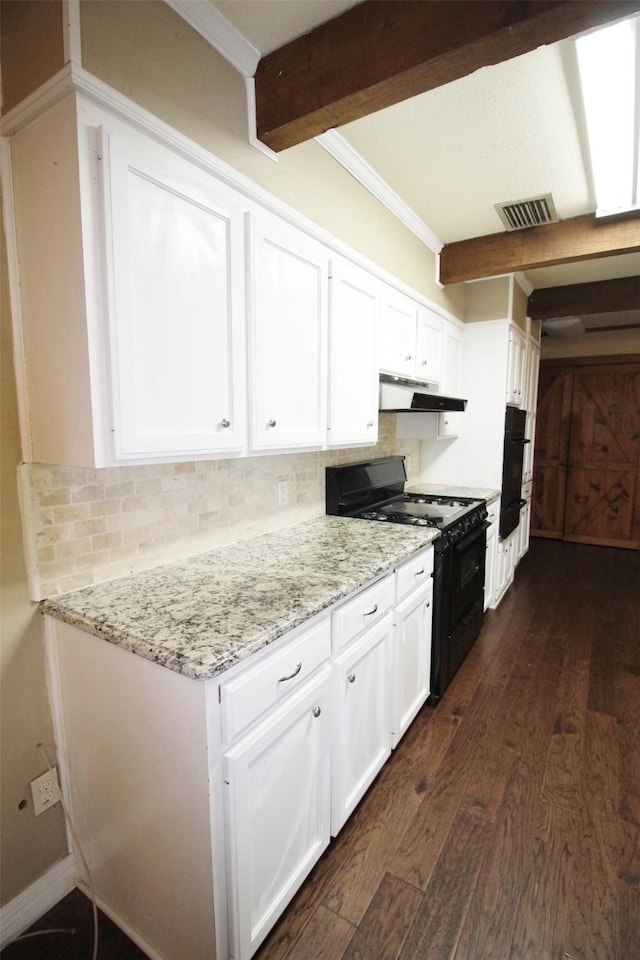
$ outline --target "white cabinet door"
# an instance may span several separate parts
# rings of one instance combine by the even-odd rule
[[[329,843],[330,837],[330,718],[331,670],[325,666],[310,681],[225,754],[224,777],[227,796],[228,892],[230,902],[231,954],[234,960],[247,960],[255,951]]]
[[[377,443],[378,431],[378,392],[379,376],[377,364],[377,336],[380,300],[380,282],[370,274],[345,260],[335,259],[332,263],[330,286],[329,331],[329,400],[328,441],[330,446]]]
[[[498,540],[496,562],[495,606],[497,606],[513,581],[516,561],[517,543],[517,529],[504,541]]]
[[[327,421],[327,373],[328,277],[329,252],[325,247],[301,231],[265,211],[257,211],[251,218],[249,337],[250,415],[250,444],[253,450],[305,447],[316,448],[326,445]]]
[[[200,169],[162,146],[134,132],[103,133],[102,150],[105,164],[104,219],[106,233],[107,291],[110,337],[115,446],[117,459],[147,459],[221,453],[241,453],[246,447],[243,214],[238,197]]]
[[[411,379],[416,378],[416,326],[418,311],[418,304],[408,297],[383,283],[380,325],[380,342],[378,358],[379,369],[384,372]]]
[[[440,392],[446,396],[460,396],[462,389],[462,351],[463,347],[462,332],[451,323],[446,323],[444,333],[444,350],[443,373]],[[461,426],[461,418],[465,414],[458,412],[446,412],[438,415],[438,438],[452,438],[458,436]]]
[[[445,319],[425,307],[421,307],[418,312],[417,325],[417,344],[416,375],[418,379],[440,384],[443,376],[444,344]]]
[[[522,406],[524,401],[524,383],[526,367],[525,361],[526,351],[526,340],[520,330],[511,323],[509,330],[507,380],[506,402],[511,405]]]
[[[392,684],[391,717],[392,743],[395,747],[429,694],[430,690],[433,580],[429,581],[413,592],[395,608],[392,653]]]
[[[487,521],[490,525],[487,531],[487,539],[485,573],[484,596],[484,610],[494,606],[495,600],[496,568],[497,547],[498,541],[497,530],[499,514],[499,501],[487,507],[488,512]]]
[[[337,658],[334,664],[336,696],[334,735],[334,767],[332,773],[332,834],[336,836],[390,754],[388,659],[393,623],[391,614],[387,614],[382,621],[367,631]]]

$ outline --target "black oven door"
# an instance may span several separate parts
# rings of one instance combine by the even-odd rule
[[[470,614],[471,610],[479,605],[481,612],[483,607],[486,554],[486,531],[489,523],[483,522],[479,527],[456,543],[451,551],[451,625],[452,631]]]
[[[456,673],[478,637],[482,626],[484,613],[484,588],[486,553],[486,531],[488,524],[484,524],[455,545],[452,551],[451,588],[451,630],[446,669],[446,676],[442,678],[448,683]]]
[[[434,609],[432,655],[432,672],[430,705],[434,706],[445,691],[479,634],[482,626],[484,606],[484,585],[486,550],[486,530],[489,525],[485,522],[440,555],[437,548],[434,569]]]

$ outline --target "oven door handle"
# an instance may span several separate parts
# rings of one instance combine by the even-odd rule
[[[483,521],[471,534],[455,544],[453,549],[459,552],[468,549],[474,542],[485,534],[490,525],[487,521]]]

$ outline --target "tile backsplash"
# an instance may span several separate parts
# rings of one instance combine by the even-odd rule
[[[325,466],[400,453],[407,455],[410,480],[419,479],[420,441],[395,440],[395,415],[381,413],[377,446],[248,458],[109,468],[96,470],[25,463],[21,468],[21,495],[31,599],[37,600],[188,556],[325,514]],[[278,506],[278,481],[287,480],[288,503]]]

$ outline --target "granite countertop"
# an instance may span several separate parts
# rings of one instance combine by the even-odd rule
[[[414,492],[473,498],[481,499],[485,500],[487,504],[491,504],[500,497],[500,490],[491,488],[468,487],[453,485],[419,482],[406,487],[407,492]]]
[[[433,528],[372,523],[368,521],[326,516],[190,558],[42,601],[43,612],[192,679],[210,679],[365,585],[429,544],[439,535]]]

